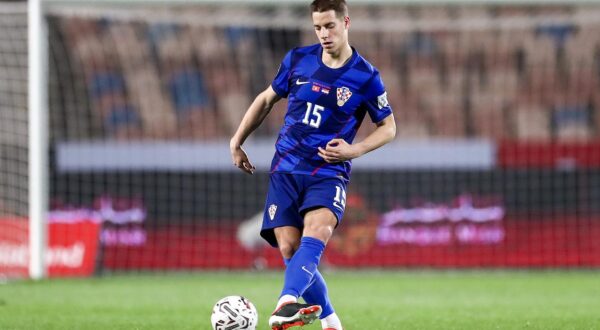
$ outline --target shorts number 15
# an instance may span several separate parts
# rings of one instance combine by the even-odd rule
[[[336,186],[336,193],[334,199],[333,205],[341,209],[342,210],[344,210],[346,205],[346,194],[345,190],[341,187],[340,186]]]

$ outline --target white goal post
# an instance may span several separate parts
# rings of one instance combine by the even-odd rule
[[[29,0],[28,5],[28,43],[29,47],[28,60],[28,82],[29,128],[29,237],[30,258],[29,273],[32,279],[42,279],[46,274],[44,257],[46,249],[47,236],[46,225],[46,216],[48,209],[48,113],[47,86],[47,33],[42,6],[40,0]]]

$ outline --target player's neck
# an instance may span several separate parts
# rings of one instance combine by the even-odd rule
[[[349,44],[344,45],[338,52],[331,54],[324,51],[322,53],[322,61],[326,66],[334,69],[339,68],[345,65],[352,56],[353,51]]]

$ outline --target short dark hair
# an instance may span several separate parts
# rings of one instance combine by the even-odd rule
[[[310,4],[311,13],[318,12],[325,12],[331,10],[335,11],[337,17],[341,18],[342,17],[348,16],[348,8],[345,0],[315,0]]]

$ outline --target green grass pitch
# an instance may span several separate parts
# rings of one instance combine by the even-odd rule
[[[347,330],[413,329],[600,329],[600,273],[595,271],[337,271],[325,273],[333,302]],[[256,304],[260,314],[258,329],[268,329],[266,321],[275,304],[282,281],[281,273],[266,272],[223,273],[195,273],[175,274],[171,273],[118,275],[87,279],[64,279],[35,282],[21,281],[0,284],[0,329],[103,329],[192,329],[209,330],[212,305],[221,297],[234,294],[244,295]],[[303,328],[309,330],[320,329],[320,325],[314,324]]]

